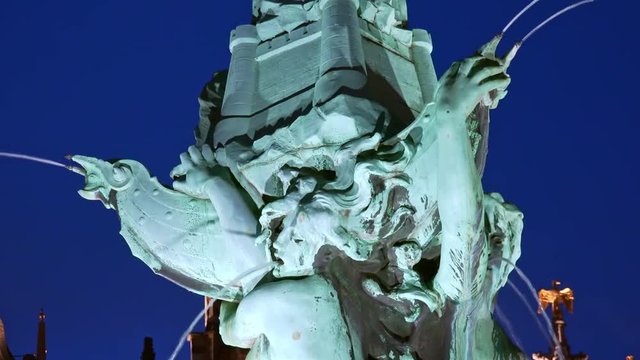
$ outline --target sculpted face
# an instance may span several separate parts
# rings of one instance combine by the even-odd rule
[[[314,271],[313,264],[318,250],[325,244],[339,245],[342,241],[336,234],[334,230],[337,226],[336,217],[327,209],[319,209],[315,207],[300,206],[299,210],[285,217],[281,225],[282,230],[273,243],[273,255],[280,264],[274,269],[274,274],[279,277],[311,275]]]

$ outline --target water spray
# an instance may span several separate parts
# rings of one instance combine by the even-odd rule
[[[83,169],[75,166],[70,165],[66,165],[60,162],[40,157],[17,153],[7,152],[0,152],[0,157],[10,158],[30,161],[57,167],[61,167],[66,169],[70,171],[83,176],[86,174]]]
[[[523,37],[520,41],[516,43],[516,46],[520,46],[540,29],[553,20],[566,12],[567,12],[585,4],[594,2],[596,0],[583,0],[568,6],[558,11],[540,23],[536,26]],[[533,6],[541,0],[533,0],[510,20],[500,33],[502,35],[524,14]]]
[[[502,33],[504,34],[516,21],[519,17],[520,17],[534,5],[541,0],[533,0],[515,16],[513,17],[509,23],[505,26],[501,32]]]
[[[539,300],[537,293],[530,280],[524,273],[521,269],[508,259],[502,257],[498,259],[503,261],[513,267],[516,272],[525,283],[530,291],[539,309],[542,309],[542,306]],[[559,340],[555,334],[551,321],[546,312],[541,312],[542,315],[545,321],[550,335],[553,342],[555,346],[559,348],[560,344]],[[524,295],[509,281],[508,281],[524,302]],[[560,360],[565,360],[564,355],[560,352]]]
[[[501,308],[497,303],[494,309],[494,313],[498,320],[509,334],[511,339],[515,344],[518,348],[526,352],[523,345],[521,340],[517,335],[510,321]],[[544,332],[543,328],[540,329]]]
[[[555,344],[556,340],[554,339],[555,335],[551,329],[545,329],[545,326],[542,324],[538,315],[534,308],[531,305],[527,298],[518,287],[515,283],[508,279],[507,283],[512,289],[523,303],[526,307],[529,313],[535,321],[540,331],[545,337],[549,336],[551,341]]]
[[[568,6],[552,15],[545,20],[534,28],[528,33],[523,38],[521,42],[523,43],[536,32],[545,25],[554,19],[566,12],[585,4],[594,2],[596,0],[584,0],[579,2],[572,5]]]

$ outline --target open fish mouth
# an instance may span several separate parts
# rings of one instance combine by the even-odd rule
[[[99,200],[103,202],[107,201],[106,197],[103,194],[103,190],[104,192],[105,188],[101,186],[96,186],[92,187],[85,187],[85,188],[78,191],[78,194],[85,199],[90,200]]]
[[[87,200],[97,200],[103,203],[106,208],[110,208],[112,207],[109,200],[109,189],[102,184],[96,181],[90,181],[92,177],[95,177],[95,175],[90,175],[86,177],[87,180],[83,189],[78,190],[78,194],[83,198]]]
[[[78,194],[83,198],[89,200],[99,200],[108,208],[112,207],[109,201],[109,194],[111,190],[111,187],[108,180],[105,176],[105,171],[112,171],[112,165],[102,160],[83,156],[75,155],[69,158],[81,166],[80,170],[84,173],[85,179],[84,189],[78,190]]]

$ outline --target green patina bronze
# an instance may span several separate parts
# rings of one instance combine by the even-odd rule
[[[180,156],[181,162],[172,172],[173,189],[165,188],[137,161],[123,160],[112,163],[80,155],[72,158],[86,170],[86,187],[80,194],[117,211],[122,223],[121,233],[135,254],[155,272],[196,293],[224,300],[221,313],[221,334],[227,344],[251,349],[249,359],[524,359],[493,319],[495,298],[519,256],[523,214],[496,193],[484,194],[481,182],[487,151],[489,113],[504,97],[510,79],[506,72],[518,46],[501,58],[494,53],[501,37],[496,37],[470,57],[454,64],[438,80],[431,60],[432,42],[426,30],[406,28],[407,12],[404,0],[253,1],[255,24],[238,26],[230,37],[231,64],[228,71],[216,74],[202,91],[196,143]],[[276,265],[228,284],[247,270],[275,261]]]

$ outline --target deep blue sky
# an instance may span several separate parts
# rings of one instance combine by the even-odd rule
[[[640,199],[638,96],[638,6],[635,1],[603,0],[559,18],[528,41],[512,64],[510,94],[493,114],[488,165],[484,180],[485,191],[499,191],[526,214],[520,265],[539,288],[557,277],[576,292],[576,314],[569,317],[568,335],[574,349],[589,352],[594,359],[623,359],[628,352],[640,355],[640,311],[637,305],[639,237],[637,229]],[[220,0],[160,1],[1,0],[0,5],[0,151],[23,152],[60,160],[67,153],[140,160],[164,182],[169,182],[168,172],[178,161],[178,154],[192,144],[192,130],[197,122],[197,94],[212,72],[228,66],[228,33],[234,26],[250,22],[250,0],[225,1],[225,7],[216,7]],[[166,359],[183,330],[202,306],[202,299],[157,276],[132,255],[119,233],[117,215],[75,194],[82,185],[82,178],[52,167],[0,158],[0,196],[2,207],[0,245],[0,316],[6,323],[10,345],[16,354],[35,350],[38,310],[43,306],[48,314],[48,343],[50,359],[133,359],[139,356],[144,335],[154,337],[158,359]],[[505,23],[526,4],[527,0],[441,1],[409,0],[410,25],[431,31],[435,44],[434,59],[440,75],[453,61],[468,55],[502,28]],[[501,294],[500,304],[527,352],[546,349],[545,340],[527,311],[508,287]],[[564,0],[543,0],[508,33],[506,42],[513,42],[554,11],[569,3]]]

